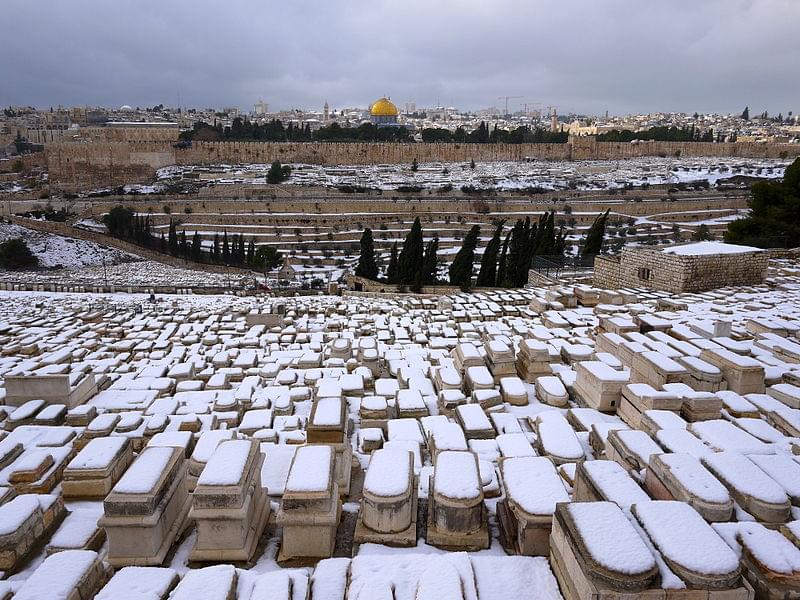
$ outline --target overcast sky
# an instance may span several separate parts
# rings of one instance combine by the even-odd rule
[[[319,109],[326,99],[332,107],[365,106],[384,94],[400,105],[413,100],[421,107],[441,103],[469,110],[505,104],[498,96],[525,96],[509,100],[509,109],[520,109],[523,102],[589,114],[667,111],[739,112],[748,104],[752,113],[800,111],[800,0],[225,0],[1,0],[0,5],[0,105],[68,106],[173,105],[205,107],[237,106],[248,110],[261,98],[274,110],[294,107]]]

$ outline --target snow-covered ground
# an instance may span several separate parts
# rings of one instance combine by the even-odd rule
[[[800,269],[795,261],[773,261],[768,284],[680,295],[628,289],[626,303],[566,308],[572,289],[528,289],[452,295],[433,300],[401,295],[386,298],[317,296],[289,298],[161,295],[152,304],[144,294],[72,294],[0,292],[0,397],[9,398],[11,375],[92,374],[100,388],[67,417],[36,399],[20,408],[0,404],[1,454],[0,491],[10,488],[23,495],[0,505],[0,532],[6,540],[39,514],[40,505],[63,493],[61,467],[73,459],[76,471],[103,465],[121,440],[136,447],[134,463],[114,475],[117,492],[149,492],[180,439],[190,442],[200,484],[235,488],[254,439],[261,455],[260,483],[275,515],[287,490],[330,493],[324,460],[336,454],[321,445],[305,446],[313,408],[315,424],[341,428],[355,459],[350,491],[344,494],[333,557],[304,568],[286,568],[277,561],[285,530],[270,519],[249,562],[205,566],[189,560],[200,530],[190,517],[185,536],[174,538],[163,566],[154,569],[119,569],[98,599],[163,598],[217,600],[298,599],[310,597],[337,600],[518,600],[561,599],[565,580],[585,565],[553,569],[560,555],[519,556],[500,526],[502,511],[517,506],[544,519],[566,504],[588,554],[619,578],[655,571],[649,589],[696,588],[691,573],[728,577],[737,584],[743,545],[763,566],[793,581],[800,569],[800,552],[786,535],[800,532],[800,511],[796,506],[800,466],[794,459],[800,389],[786,382],[800,377],[800,345],[792,341],[800,330]],[[96,536],[105,510],[103,499],[66,499],[67,519],[51,531],[29,528],[39,545],[0,581],[0,594],[38,600],[66,598],[89,563],[109,560],[110,544],[49,555],[48,546],[83,548]],[[634,376],[647,379],[669,397],[708,401],[718,418],[688,424],[678,412],[653,411],[646,416],[663,428],[658,434],[590,408],[585,393],[610,393]],[[370,491],[392,499],[413,488],[420,517],[411,548],[353,542],[358,513],[363,511],[361,480]],[[427,516],[434,491],[465,500],[477,498],[485,531],[482,550],[461,552],[435,547]],[[709,354],[756,372],[763,394],[729,390],[695,395],[701,373],[715,373],[709,364],[684,375],[685,384],[656,384],[653,373],[636,372],[640,355],[647,355],[650,370],[679,368]],[[675,480],[692,491],[689,501],[652,502],[651,477],[616,446],[633,456],[666,455]],[[390,411],[386,431],[364,425],[361,410],[404,407],[411,395],[424,416],[402,418]],[[600,320],[614,314],[616,325],[657,323],[662,331],[599,336]],[[435,382],[445,382],[461,405],[454,416],[442,413]],[[91,427],[97,454],[76,451],[89,436],[79,420],[88,406],[99,413]],[[516,378],[514,361],[535,361],[548,381]],[[712,502],[730,506],[730,518],[711,526],[700,513]],[[577,496],[576,474],[591,481],[604,502],[589,502]],[[462,388],[466,379],[498,398],[487,408]],[[772,516],[780,509],[787,528],[760,526],[761,510]],[[367,430],[387,454],[380,460],[362,445]],[[252,323],[278,303],[286,310],[269,325]],[[543,395],[569,392],[569,408],[547,405]],[[585,391],[579,378],[584,370],[603,383]],[[167,493],[184,493],[187,504],[195,501],[183,486],[174,485]],[[465,375],[457,360],[481,363]],[[660,299],[676,300],[673,311],[659,310]],[[511,367],[500,381],[490,372]],[[447,444],[464,447],[436,455]],[[222,435],[238,439],[216,446]],[[32,497],[25,486],[42,486]],[[306,455],[289,467],[297,451]],[[622,430],[603,444],[611,429]],[[726,374],[727,385],[742,383]],[[242,488],[250,494],[255,478]]]
[[[89,241],[65,237],[53,234],[36,231],[0,221],[0,242],[15,238],[22,238],[27,244],[31,251],[39,260],[40,266],[48,268],[61,267],[72,269],[102,265],[103,261],[108,265],[112,265],[139,260],[138,257],[114,248],[105,247]]]
[[[543,190],[588,190],[619,189],[629,186],[707,182],[712,185],[737,176],[768,178],[780,178],[789,163],[785,160],[704,157],[694,158],[668,158],[649,157],[614,161],[550,161],[477,163],[473,170],[468,163],[421,163],[415,173],[409,165],[378,165],[326,166],[302,164],[292,164],[292,174],[285,184],[334,187],[359,186],[393,191],[401,186],[416,186],[426,189],[437,189],[450,184],[456,191],[465,185],[479,189],[520,190],[536,188]],[[245,165],[183,166],[164,167],[158,171],[157,178],[162,182],[178,180],[187,173],[199,174],[201,183],[228,184],[264,184],[269,165],[249,164]],[[139,188],[138,193],[151,193],[160,188],[155,186]]]

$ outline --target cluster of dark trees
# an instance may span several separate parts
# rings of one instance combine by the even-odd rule
[[[209,124],[202,122],[195,122],[193,128],[180,134],[180,139],[186,141],[269,141],[308,142],[312,141],[331,142],[412,142],[411,133],[404,127],[379,127],[371,123],[365,123],[355,127],[342,127],[337,122],[320,128],[312,132],[309,125],[297,126],[291,123],[285,126],[279,119],[260,124],[238,117],[233,120],[231,125],[223,127],[220,123]],[[568,132],[553,132],[540,128],[521,126],[511,131],[504,130],[497,127],[490,128],[484,121],[475,130],[467,131],[462,126],[453,131],[442,128],[429,128],[421,131],[423,142],[466,143],[566,143],[568,139]]]
[[[319,141],[332,142],[353,141],[370,142],[411,142],[410,132],[404,127],[379,127],[370,123],[365,123],[356,127],[342,127],[336,123],[311,131],[310,125],[298,126],[291,123],[285,126],[279,119],[262,124],[254,123],[248,120],[237,117],[232,122],[231,126],[224,127],[218,123],[210,124],[198,121],[194,123],[193,129],[180,133],[180,139],[186,141],[256,141],[301,142]]]
[[[750,198],[748,202],[750,213],[746,218],[730,222],[725,235],[725,241],[765,248],[772,247],[781,247],[792,248],[800,246],[800,157],[786,169],[783,181],[779,182],[767,181],[760,181],[753,184]]]
[[[523,287],[528,281],[528,275],[535,256],[563,257],[566,247],[566,232],[564,226],[555,227],[555,211],[550,211],[540,216],[537,223],[529,218],[519,219],[506,232],[504,219],[496,223],[494,233],[483,252],[475,285],[479,287]],[[393,244],[384,278],[386,282],[419,292],[422,286],[440,283],[436,276],[438,260],[437,255],[439,240],[436,236],[425,245],[420,219],[416,218],[402,246]],[[480,226],[474,225],[464,237],[461,247],[448,269],[449,283],[466,291],[472,287],[476,250],[479,244]],[[377,262],[372,231],[367,227],[361,236],[359,260],[355,271],[356,275],[374,280],[380,279],[380,270]],[[608,211],[597,217],[586,235],[581,252],[583,257],[601,253],[608,215]]]
[[[11,270],[17,270],[33,268],[37,267],[39,263],[38,259],[30,250],[25,241],[21,238],[13,238],[0,243],[0,268]]]
[[[261,245],[257,249],[252,238],[247,245],[242,234],[228,236],[227,231],[221,236],[216,232],[210,249],[204,249],[199,232],[195,231],[190,241],[185,230],[177,231],[178,222],[171,218],[167,237],[162,233],[158,238],[153,234],[149,215],[139,215],[131,207],[115,206],[102,218],[110,235],[151,249],[196,262],[221,264],[242,267],[248,267],[259,271],[272,269],[278,266],[282,259],[281,253],[272,246]]]
[[[788,111],[788,117],[786,120],[781,113],[774,117],[770,117],[768,111],[765,111],[756,117],[763,120],[770,120],[776,123],[792,122],[793,111]],[[749,107],[745,107],[740,117],[744,120],[749,121],[751,117],[750,114]]]
[[[596,137],[597,141],[616,142],[629,142],[635,140],[670,141],[679,142],[707,142],[722,141],[720,136],[715,137],[712,128],[702,132],[693,125],[691,127],[685,126],[680,128],[663,126],[655,127],[641,131],[615,130],[600,134]]]
[[[553,132],[540,128],[531,128],[527,126],[522,126],[510,131],[498,128],[496,124],[491,131],[484,121],[477,128],[469,133],[463,127],[459,127],[454,131],[442,128],[427,128],[422,130],[421,134],[424,142],[455,143],[506,143],[510,144],[533,143],[566,143],[568,139],[568,132]]]

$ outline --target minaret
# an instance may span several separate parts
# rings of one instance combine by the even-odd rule
[[[551,132],[557,132],[558,130],[558,121],[557,117],[556,108],[554,107],[552,108],[551,117]]]
[[[323,123],[328,123],[328,122],[330,118],[330,113],[329,106],[326,99],[323,109]]]

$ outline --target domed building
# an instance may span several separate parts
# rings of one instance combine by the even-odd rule
[[[370,119],[373,124],[380,126],[385,126],[398,125],[398,118],[399,112],[395,104],[391,102],[388,98],[382,97],[373,103],[370,108]]]

